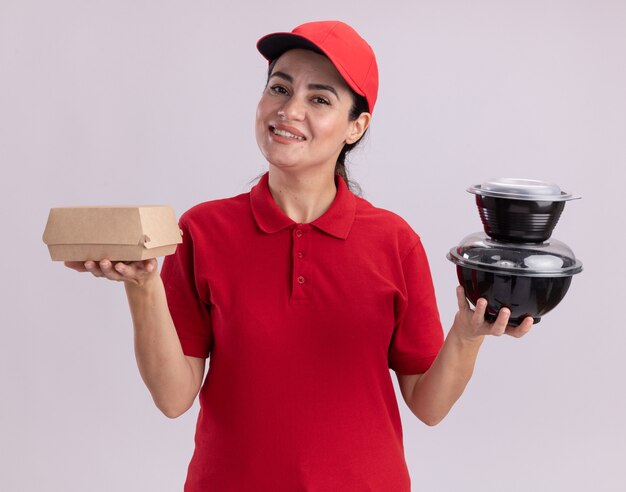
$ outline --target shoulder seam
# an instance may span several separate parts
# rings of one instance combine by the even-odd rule
[[[401,261],[402,265],[404,262],[416,248],[421,242],[421,241],[420,237],[416,234],[415,242],[412,245],[408,250],[406,254],[402,257]]]

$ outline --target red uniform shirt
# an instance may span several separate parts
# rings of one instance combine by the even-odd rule
[[[337,180],[337,196],[326,213],[309,224],[296,224],[279,209],[269,191],[267,173],[249,193],[197,205],[182,216],[183,243],[174,255],[166,258],[162,270],[169,306],[185,355],[210,359],[208,373],[200,393],[200,411],[193,454],[185,488],[186,492],[259,491],[410,491],[410,483],[403,450],[401,423],[389,368],[405,375],[426,372],[440,349],[443,338],[430,272],[420,239],[400,217],[377,208],[350,192],[342,179]]]

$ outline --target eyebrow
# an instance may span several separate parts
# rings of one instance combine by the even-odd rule
[[[339,95],[336,89],[332,86],[325,84],[312,83],[307,86],[311,90],[324,90],[328,91],[332,93],[339,99]],[[275,76],[285,80],[290,83],[293,83],[293,77],[285,72],[280,71],[276,71],[271,74],[270,78],[275,77]]]

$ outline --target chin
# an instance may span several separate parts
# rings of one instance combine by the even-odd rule
[[[295,170],[300,169],[303,167],[299,165],[299,163],[291,161],[271,160],[268,159],[268,164],[269,162],[270,167],[274,167],[278,169],[287,170]]]
[[[272,165],[281,168],[290,168],[297,167],[303,164],[301,160],[293,156],[285,155],[285,153],[278,151],[274,152],[262,151],[263,154],[267,162]]]

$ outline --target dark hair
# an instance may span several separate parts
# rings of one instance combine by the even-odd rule
[[[367,133],[367,129],[357,141],[350,144],[346,143],[340,152],[338,156],[335,168],[335,173],[342,177],[351,191],[356,191],[359,195],[361,190],[359,185],[349,179],[346,164],[346,158],[349,152],[355,148]],[[352,95],[353,102],[348,115],[350,121],[354,121],[364,112],[369,112],[369,106],[365,97],[358,94],[350,87],[348,87]],[[268,68],[266,86],[268,82],[278,58],[274,58],[270,63]]]
[[[335,168],[335,173],[342,177],[346,183],[349,189],[360,194],[361,190],[359,185],[349,179],[345,161],[348,153],[358,145],[367,132],[367,128],[365,131],[357,141],[350,144],[345,144],[339,154]],[[369,112],[369,107],[366,98],[356,93],[350,88],[351,94],[352,92],[353,104],[349,113],[349,121],[354,121],[364,112]]]

